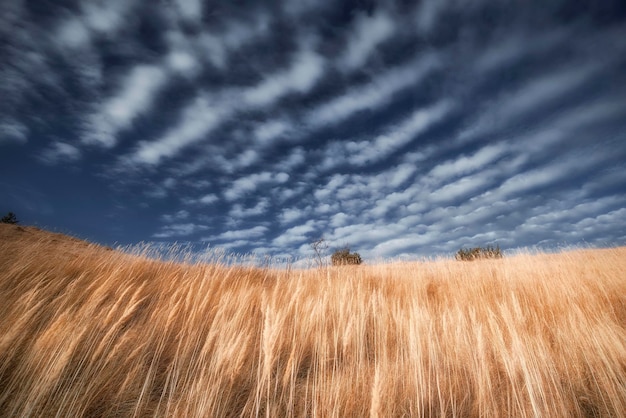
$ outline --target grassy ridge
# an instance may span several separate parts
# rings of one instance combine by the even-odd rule
[[[443,261],[293,271],[160,262],[113,251],[59,235],[10,225],[0,225],[0,416],[200,416],[204,417],[273,416],[448,416],[471,417],[498,416],[620,416],[626,408],[626,249],[585,250],[553,255],[521,255],[503,259],[471,262]]]

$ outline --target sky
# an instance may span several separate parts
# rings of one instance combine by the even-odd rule
[[[320,0],[275,1],[3,0],[0,4],[0,212],[14,211],[22,222],[108,245],[188,243],[196,248],[221,249],[232,253],[302,258],[312,256],[311,242],[322,236],[332,249],[348,246],[367,260],[453,255],[460,248],[497,245],[506,250],[528,247],[550,250],[571,246],[609,247],[626,244],[626,4],[620,0],[583,1],[529,0],[324,1]]]

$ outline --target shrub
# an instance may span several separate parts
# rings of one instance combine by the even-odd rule
[[[470,261],[478,259],[497,259],[502,258],[502,253],[498,245],[495,247],[489,246],[485,247],[477,247],[466,249],[461,249],[456,253],[455,258],[460,261]]]
[[[18,221],[16,215],[12,212],[7,212],[9,213],[0,219],[0,223],[15,224],[16,224],[20,221]]]
[[[361,255],[355,252],[351,253],[349,248],[345,247],[334,252],[331,257],[331,261],[333,266],[347,265],[361,265],[362,261]]]

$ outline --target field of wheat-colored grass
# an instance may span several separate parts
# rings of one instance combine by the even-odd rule
[[[394,417],[398,416],[435,417],[623,417],[626,410],[626,248],[572,251],[559,254],[520,254],[502,259],[464,262],[450,260],[297,270],[167,262],[115,251],[56,234],[12,225],[0,225],[0,417],[28,417],[170,416],[175,417]]]

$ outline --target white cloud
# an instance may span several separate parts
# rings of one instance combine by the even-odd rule
[[[275,180],[279,183],[284,183],[288,181],[290,177],[289,174],[288,174],[284,172],[280,172],[275,175]]]
[[[457,139],[461,142],[470,142],[503,128],[514,125],[515,121],[519,120],[530,113],[549,105],[592,79],[602,67],[595,61],[574,68],[568,67],[563,67],[558,70],[534,79],[524,84],[516,90],[502,94],[480,110],[478,118],[472,125],[461,132]],[[554,119],[548,123],[556,128],[581,124],[581,120],[570,115]],[[578,112],[584,119],[589,120],[584,114],[588,110],[575,109],[567,113]],[[559,134],[558,129],[551,134]],[[602,103],[601,107],[606,107],[606,103]],[[540,129],[546,129],[542,125]]]
[[[136,115],[148,107],[155,92],[162,85],[165,80],[165,74],[159,67],[153,66],[137,66],[131,72],[120,88],[122,94],[113,98],[105,104],[105,114],[111,118],[116,125],[124,127],[128,125]]]
[[[220,199],[214,194],[213,193],[205,195],[198,199],[198,202],[203,204],[208,205],[216,202]]]
[[[470,173],[476,170],[483,168],[503,155],[510,149],[511,145],[503,143],[492,145],[488,145],[482,148],[470,156],[462,155],[456,159],[443,162],[434,167],[427,176],[433,177],[437,180],[447,179]]]
[[[505,195],[518,194],[539,187],[545,186],[556,182],[566,177],[571,175],[571,171],[566,164],[558,163],[548,166],[544,166],[527,171],[516,175],[508,179],[499,187],[497,191]]]
[[[184,220],[189,218],[190,214],[187,210],[179,210],[179,211],[173,214],[165,214],[161,216],[161,220],[168,223],[172,223],[178,221]]]
[[[115,37],[136,4],[135,0],[110,0],[105,2],[85,2],[81,3],[81,10],[77,15],[73,15],[59,22],[53,35],[55,42],[60,46],[72,49],[84,49],[89,47],[92,41],[93,35],[111,37]]]
[[[349,221],[351,217],[350,216],[343,212],[339,212],[331,216],[330,225],[331,226],[336,228],[345,226]]]
[[[243,100],[250,106],[254,107],[267,106],[272,104],[285,95],[296,92],[299,93],[306,93],[312,88],[323,72],[324,64],[323,58],[311,50],[304,49],[299,52],[296,57],[290,68],[285,71],[272,74],[266,78],[257,86],[247,89],[243,94]]]
[[[88,45],[91,41],[91,34],[89,28],[87,28],[84,21],[79,17],[75,17],[62,22],[57,31],[55,38],[60,45],[73,49],[82,48]]]
[[[300,219],[304,217],[305,213],[303,210],[294,208],[286,208],[282,210],[280,216],[279,214],[279,219],[282,224],[288,224]]]
[[[111,35],[118,31],[124,21],[128,16],[136,2],[132,0],[109,0],[100,4],[93,2],[85,2],[81,4],[83,16],[89,27],[93,30],[100,33]]]
[[[214,238],[224,240],[248,240],[254,238],[258,238],[263,236],[267,233],[269,229],[264,226],[256,226],[251,228],[242,230],[231,231],[227,231]]]
[[[486,46],[480,53],[473,64],[473,71],[476,76],[480,76],[502,69],[502,67],[529,54],[546,51],[554,48],[558,48],[560,44],[574,36],[569,29],[556,28],[548,32],[538,31],[533,33],[523,32],[507,32],[506,36]]]
[[[388,71],[374,79],[369,84],[351,89],[345,94],[329,101],[312,110],[306,117],[307,123],[313,127],[324,126],[342,121],[361,111],[376,109],[386,104],[392,99],[393,95],[413,85],[417,84],[431,71],[438,65],[438,60],[435,55],[427,54],[402,66]]]
[[[117,145],[117,134],[121,131],[130,127],[134,119],[151,108],[155,95],[167,80],[167,75],[160,67],[149,65],[139,65],[134,68],[121,84],[117,94],[107,100],[89,120],[86,127],[88,131],[82,141],[90,144],[95,143],[109,148]]]
[[[420,2],[420,6],[416,10],[416,19],[417,29],[423,34],[430,34],[437,24],[439,17],[445,8],[445,7],[449,6],[450,2],[446,0],[424,0]]]
[[[200,225],[193,223],[185,223],[183,224],[178,224],[166,225],[162,227],[160,232],[153,234],[153,238],[167,238],[180,237],[192,235],[199,232],[204,231],[209,229],[209,227],[204,225]]]
[[[271,120],[257,126],[254,132],[254,136],[257,142],[263,145],[270,144],[272,140],[282,135],[290,130],[290,125],[286,122],[282,120]]]
[[[237,21],[229,21],[225,30],[218,33],[208,32],[204,32],[200,34],[197,40],[197,50],[202,52],[211,63],[217,68],[223,70],[227,69],[228,60],[230,54],[247,44],[257,41],[266,36],[269,31],[270,22],[270,18],[267,14],[261,13],[255,13],[255,20],[243,22]]]
[[[325,186],[317,188],[314,193],[315,198],[322,201],[325,200],[336,193],[337,190],[344,186],[349,178],[347,175],[341,174],[334,174]]]
[[[276,164],[276,171],[283,171],[288,172],[292,170],[296,167],[302,164],[306,161],[306,153],[302,147],[295,147],[290,150],[288,155],[283,159]]]
[[[227,61],[228,53],[222,41],[219,36],[214,35],[210,34],[201,34],[198,42],[204,52],[207,56],[208,60],[216,67],[221,69],[225,68]]]
[[[177,0],[176,4],[179,12],[183,18],[192,21],[199,21],[202,17],[202,2],[199,0]]]
[[[156,165],[164,158],[171,157],[178,154],[184,148],[200,141],[221,123],[223,119],[229,115],[229,109],[212,104],[206,97],[200,96],[190,105],[185,110],[181,121],[177,126],[166,132],[164,136],[153,142],[141,141],[137,149],[130,157],[130,162],[151,165]]]
[[[266,183],[271,181],[273,175],[269,172],[264,172],[260,173],[254,173],[248,176],[238,178],[230,184],[224,194],[227,200],[233,201],[242,197],[246,194],[255,191],[261,183]]]
[[[173,157],[185,148],[202,140],[226,119],[239,112],[255,107],[269,105],[284,95],[294,92],[305,93],[311,88],[322,73],[323,61],[320,56],[309,50],[304,49],[299,52],[295,61],[289,70],[273,74],[264,79],[259,85],[239,91],[231,90],[216,94],[210,100],[205,94],[198,97],[184,112],[182,119],[177,126],[166,132],[164,136],[154,141],[141,141],[135,152],[128,158],[123,159],[126,163],[154,165],[159,164],[162,159]],[[113,113],[122,123],[134,113],[125,111],[126,107],[118,105],[116,100],[109,108],[109,113]],[[114,144],[114,140],[105,126],[97,137],[105,144]],[[276,125],[267,132],[260,132],[269,141],[269,135],[278,133]],[[133,97],[132,103],[142,104],[147,96],[144,92],[144,96]],[[137,107],[131,105],[130,109]]]
[[[276,173],[272,173],[268,171],[266,171],[259,173],[254,173],[245,177],[241,177],[232,182],[224,193],[227,200],[234,201],[243,197],[247,194],[254,192],[263,184],[270,184],[268,183],[278,184],[286,182],[289,178],[289,174],[282,172]]]
[[[259,155],[257,151],[253,149],[246,149],[241,153],[237,155],[232,163],[233,167],[240,168],[245,168],[250,166],[259,160]]]
[[[439,204],[452,201],[461,197],[470,195],[483,187],[489,186],[492,180],[489,172],[482,172],[472,176],[463,177],[454,182],[446,184],[438,188],[430,194],[429,198],[431,203]]]
[[[272,241],[272,244],[276,246],[280,246],[284,247],[288,246],[292,246],[295,244],[301,243],[308,240],[308,234],[315,231],[317,226],[316,222],[312,220],[308,220],[305,224],[296,226],[288,229],[279,236]]]
[[[370,223],[366,224],[362,223],[356,224],[351,224],[336,228],[329,237],[332,241],[341,245],[346,244],[355,248],[364,243],[379,242],[399,234],[407,232],[405,230],[401,230],[395,225],[386,225],[382,223]]]
[[[340,61],[341,66],[348,70],[353,70],[363,66],[366,62],[372,52],[382,43],[393,35],[395,30],[394,22],[388,14],[382,11],[371,16],[361,15],[357,17],[353,31],[348,38],[348,43],[345,51]]]
[[[417,136],[425,131],[445,117],[452,107],[450,102],[443,100],[430,107],[416,111],[389,132],[379,136],[364,146],[361,144],[354,144],[354,151],[359,151],[350,155],[348,159],[350,163],[359,166],[380,161],[410,142]]]
[[[76,147],[68,143],[62,142],[57,141],[52,144],[40,154],[40,160],[48,164],[57,164],[63,162],[70,162],[79,160],[81,158],[81,154],[80,150]]]
[[[23,144],[27,142],[28,140],[29,129],[23,124],[13,120],[2,120],[0,123],[0,144],[7,143],[18,143]]]
[[[394,188],[396,188],[409,179],[416,171],[416,167],[412,164],[401,164],[393,169],[390,176],[389,181],[389,185]]]
[[[397,208],[401,205],[407,204],[410,200],[411,194],[406,191],[400,192],[393,192],[388,194],[384,194],[384,190],[380,192],[383,193],[383,197],[378,198],[372,208],[367,212],[371,217],[376,218],[381,218],[387,214],[390,211]]]
[[[186,51],[178,50],[170,52],[166,59],[168,64],[169,68],[175,72],[185,75],[189,76],[194,75],[198,71],[199,67],[198,63],[193,55]]]
[[[594,61],[592,64],[582,65],[574,68],[568,67],[529,82],[517,91],[507,95],[506,99],[498,106],[496,118],[502,118],[507,121],[512,118],[520,116],[537,109],[537,108],[570,92],[581,84],[591,79],[598,69],[598,64]]]
[[[249,208],[245,208],[240,204],[234,204],[229,212],[229,217],[233,219],[245,219],[243,218],[258,216],[266,214],[266,213],[269,208],[269,202],[265,199],[260,199],[255,206]]]

